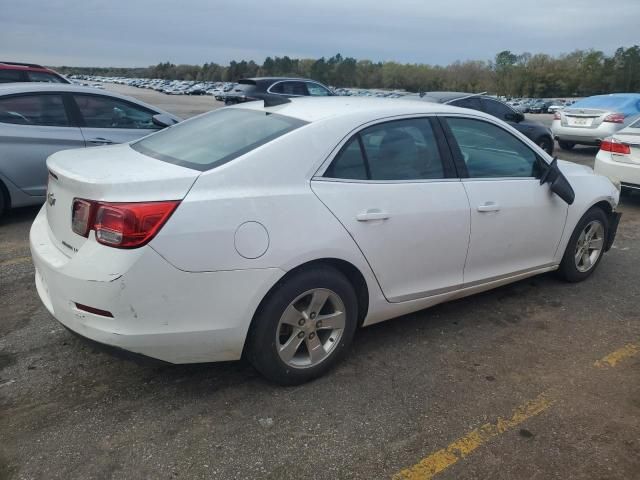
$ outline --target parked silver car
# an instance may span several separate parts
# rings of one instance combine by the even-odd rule
[[[552,125],[552,131],[562,149],[571,150],[576,144],[593,145],[599,145],[603,139],[610,136],[627,125],[630,118],[640,113],[640,94],[624,93],[593,96],[577,101],[572,105],[556,112]]]
[[[45,199],[48,175],[46,164],[47,157],[57,151],[68,149],[128,142],[137,139],[180,120],[178,117],[131,98],[91,88],[64,84],[26,83],[10,83],[0,85],[0,215],[9,208],[43,203]]]

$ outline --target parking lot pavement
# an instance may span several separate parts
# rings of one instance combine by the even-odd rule
[[[37,209],[16,210],[0,223],[0,478],[108,478],[297,479],[301,478],[494,479],[631,479],[640,477],[640,270],[640,195],[622,198],[623,216],[614,248],[606,254],[596,274],[581,284],[561,283],[551,273],[360,330],[345,361],[325,377],[300,387],[284,388],[268,384],[245,362],[174,366],[115,355],[70,334],[53,319],[37,299],[27,241],[28,229]],[[193,102],[189,97],[169,97],[167,102]]]

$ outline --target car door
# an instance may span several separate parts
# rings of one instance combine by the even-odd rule
[[[157,113],[145,107],[123,100],[105,95],[95,94],[82,94],[74,93],[73,97],[79,114],[81,129],[87,146],[95,146],[132,141],[154,132],[160,128],[153,123],[152,117]]]
[[[392,302],[399,302],[447,292],[461,286],[470,230],[469,205],[464,189],[456,174],[438,122],[434,119],[423,117],[388,121],[369,126],[354,134],[342,145],[326,170],[312,179],[312,189],[343,225],[353,238],[371,266],[386,298]]]
[[[63,95],[59,93],[32,93],[28,94],[9,95],[0,97],[0,172],[14,184],[30,196],[45,196],[48,175],[46,165],[46,158],[57,151],[74,148],[83,148],[85,144],[81,131],[77,126],[73,126],[65,106]]]
[[[568,208],[566,203],[550,191],[548,185],[540,185],[539,176],[544,167],[544,161],[524,142],[506,129],[485,119],[456,116],[447,116],[443,121],[458,169],[463,174],[462,184],[468,196],[471,208],[471,232],[469,250],[464,270],[464,283],[468,285],[552,265],[564,229]]]

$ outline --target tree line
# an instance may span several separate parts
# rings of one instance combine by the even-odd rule
[[[507,50],[498,53],[492,61],[457,61],[445,66],[422,64],[404,64],[390,61],[375,62],[347,57],[337,54],[329,58],[311,59],[299,59],[287,57],[267,57],[261,66],[253,61],[232,61],[226,66],[211,62],[200,65],[175,64],[167,62],[144,68],[109,68],[61,67],[57,69],[66,75],[76,74],[206,81],[236,81],[243,77],[266,76],[290,76],[311,78],[335,87],[400,89],[411,91],[446,91],[487,92],[514,97],[556,97],[587,96],[602,93],[627,92],[640,92],[640,46],[636,45],[628,48],[620,47],[611,56],[597,50],[577,50],[568,54],[556,55],[523,53],[517,54]]]

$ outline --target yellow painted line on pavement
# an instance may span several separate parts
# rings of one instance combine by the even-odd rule
[[[500,418],[494,423],[485,424],[453,442],[448,446],[429,455],[413,466],[403,470],[393,476],[393,480],[428,480],[466,457],[491,439],[519,425],[528,419],[542,413],[554,404],[555,400],[548,398],[548,394],[543,393],[534,399],[516,408],[509,419]],[[636,343],[630,343],[607,355],[594,363],[595,367],[601,368],[614,367],[624,360],[640,354],[640,342]]]
[[[640,353],[640,343],[630,343],[598,360],[594,364],[594,366],[599,368],[614,367],[620,362],[626,359],[634,356]]]
[[[487,423],[465,435],[452,443],[447,447],[429,455],[413,466],[403,470],[394,476],[393,480],[428,480],[470,454],[491,439],[519,425],[528,419],[540,414],[553,405],[555,401],[549,398],[545,392],[533,399],[521,405],[514,410],[511,417],[506,419],[500,418],[494,423]]]
[[[0,266],[6,266],[11,265],[28,262],[32,260],[30,256],[22,256],[18,257],[11,258],[4,260],[0,260]]]

